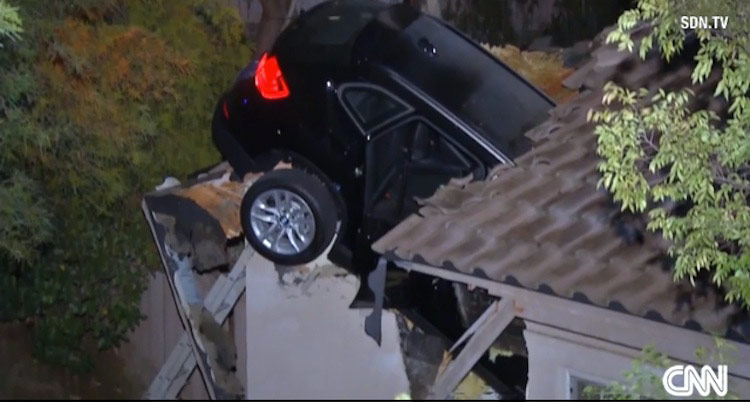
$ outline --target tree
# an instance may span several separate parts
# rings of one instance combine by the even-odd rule
[[[252,48],[243,39],[243,25],[236,11],[227,7],[225,0],[155,1],[90,0],[58,0],[41,7],[31,1],[18,1],[18,14],[24,22],[23,41],[7,41],[0,55],[0,322],[20,321],[31,327],[36,358],[80,370],[92,369],[91,351],[116,347],[142,318],[139,305],[149,270],[159,267],[152,239],[139,206],[142,194],[154,188],[167,175],[180,177],[221,160],[210,139],[210,122],[216,100],[250,58]]]
[[[656,52],[668,62],[686,51],[686,39],[692,35],[698,43],[692,77],[693,84],[704,83],[712,73],[720,77],[713,96],[720,97],[727,102],[726,116],[722,118],[715,112],[690,106],[695,94],[688,88],[671,92],[661,90],[650,96],[645,89],[633,90],[609,83],[604,87],[603,110],[591,111],[590,118],[597,123],[598,152],[602,159],[599,169],[602,174],[600,184],[607,188],[626,211],[637,213],[648,212],[648,229],[658,232],[671,243],[669,253],[675,257],[675,279],[686,277],[694,280],[701,271],[708,272],[714,284],[725,287],[727,301],[750,306],[750,114],[748,95],[750,85],[750,26],[747,19],[750,14],[750,2],[739,0],[639,0],[636,8],[625,12],[619,19],[617,26],[607,37],[607,42],[616,43],[621,50],[637,51],[643,59]],[[728,16],[728,27],[704,28],[689,31],[681,26],[681,16]],[[649,34],[635,41],[629,32],[638,24],[649,24]],[[678,209],[666,208],[670,203],[684,205]]]
[[[261,19],[259,23],[256,45],[257,54],[270,50],[274,42],[282,30],[287,20],[287,16],[292,2],[291,0],[260,0],[262,7],[262,12]]]
[[[48,240],[51,234],[50,215],[40,201],[38,185],[18,169],[14,169],[3,175],[1,162],[0,165],[0,256],[4,253],[11,259],[17,261],[28,260],[36,247]],[[18,9],[7,4],[4,0],[0,0],[0,39],[18,40],[22,31],[21,20],[18,14]],[[4,88],[0,85],[0,112],[7,109]],[[0,146],[5,145],[4,141],[0,138]]]
[[[18,39],[21,32],[22,32],[21,21],[18,15],[16,7],[12,7],[3,0],[0,0],[0,39],[6,38],[13,39]],[[0,48],[2,47],[2,43],[0,43]]]

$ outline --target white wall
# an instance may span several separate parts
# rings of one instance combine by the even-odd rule
[[[641,350],[615,344],[587,336],[527,321],[524,335],[528,352],[528,372],[527,399],[570,399],[570,375],[605,384],[622,379],[622,373],[632,368],[632,362],[641,355]],[[750,396],[750,381],[730,376],[729,391],[744,397]]]
[[[320,258],[307,266],[293,269],[281,276],[273,264],[256,254],[252,270],[247,271],[246,280],[247,369],[248,399],[272,400],[277,399],[360,399],[393,400],[399,393],[408,393],[410,388],[401,349],[395,314],[387,310],[382,311],[382,344],[378,344],[364,332],[364,322],[371,309],[349,309],[360,284],[356,276],[327,262],[325,252]]]
[[[529,360],[529,368],[527,390],[527,399],[569,399],[569,375],[573,374],[588,379],[608,383],[621,378],[621,373],[631,367],[631,363],[638,355],[638,351],[606,343],[564,331],[556,330],[550,327],[527,322],[527,328],[524,332]]]

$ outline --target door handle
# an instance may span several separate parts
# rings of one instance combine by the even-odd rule
[[[417,44],[420,49],[429,56],[432,57],[437,56],[437,50],[433,44],[427,39],[427,38],[423,37],[418,40]]]

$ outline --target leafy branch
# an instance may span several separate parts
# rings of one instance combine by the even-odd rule
[[[221,0],[164,1],[80,0],[55,0],[41,8],[32,1],[18,1],[17,14],[24,18],[24,40],[11,43],[0,55],[0,322],[23,321],[32,327],[35,357],[47,363],[57,363],[76,370],[92,369],[92,351],[117,347],[142,318],[139,305],[149,269],[158,264],[139,205],[142,194],[155,186],[166,173],[180,177],[219,159],[210,139],[210,118],[216,98],[250,58],[250,47],[233,33],[242,32],[242,24]],[[0,0],[0,14],[12,9]],[[212,9],[210,21],[200,10]]]
[[[18,14],[18,9],[9,5],[4,0],[0,0],[0,39],[4,38],[12,40],[16,40],[20,39],[20,34],[23,32],[21,20]],[[0,48],[3,48],[2,43],[0,43]]]
[[[727,104],[725,119],[712,110],[696,110],[696,94],[689,88],[669,92],[662,90],[650,94],[646,89],[631,90],[609,83],[604,87],[603,109],[590,112],[589,118],[597,124],[598,152],[602,159],[599,167],[602,177],[599,184],[609,190],[625,210],[638,213],[648,211],[650,230],[659,232],[671,243],[670,254],[676,256],[675,279],[694,279],[700,270],[711,270],[713,283],[727,288],[726,300],[750,306],[750,144],[750,118],[748,92],[750,88],[749,31],[746,22],[732,19],[728,30],[700,29],[694,32],[699,44],[692,73],[693,85],[705,84],[712,74],[718,78],[713,95]],[[730,0],[703,1],[639,0],[637,8],[624,13],[606,40],[624,51],[638,50],[641,58],[647,58],[655,48],[668,62],[683,51],[687,35],[678,25],[679,17],[685,15],[721,14],[723,10],[733,10],[725,15],[750,14],[750,3]],[[636,43],[629,33],[639,23],[649,23],[649,32]],[[676,214],[669,206],[678,203],[689,206],[688,213]]]
[[[635,400],[648,399],[667,400],[671,398],[664,388],[662,381],[662,374],[668,368],[674,365],[683,363],[670,359],[667,355],[656,350],[651,344],[643,349],[641,353],[632,363],[631,368],[623,372],[623,380],[604,385],[589,385],[583,389],[583,399],[614,400]],[[734,347],[725,340],[719,337],[713,337],[714,344],[712,348],[700,347],[694,351],[695,362],[699,365],[708,365],[714,367],[718,365],[733,365],[735,362],[733,357]],[[735,393],[730,392],[722,398],[714,394],[713,389],[711,394],[700,399],[739,399]],[[731,381],[729,385],[731,391]]]

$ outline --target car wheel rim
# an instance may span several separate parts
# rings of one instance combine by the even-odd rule
[[[315,221],[312,211],[306,201],[293,192],[281,189],[274,189],[263,192],[252,203],[250,221],[254,235],[265,248],[275,253],[285,255],[294,255],[300,253],[309,247],[315,235]]]

